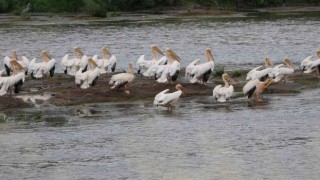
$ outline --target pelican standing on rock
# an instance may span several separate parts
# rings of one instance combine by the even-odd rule
[[[181,84],[178,84],[174,87],[178,90],[172,93],[166,93],[170,90],[168,89],[164,90],[156,95],[154,100],[154,104],[158,106],[168,107],[167,108],[167,109],[172,111],[173,107],[175,107],[180,97],[183,92],[183,88]]]
[[[243,88],[243,93],[249,98],[254,97],[255,101],[257,102],[262,101],[259,97],[259,96],[270,84],[274,82],[275,81],[271,78],[270,78],[263,82],[258,79],[254,79],[247,82]]]
[[[107,48],[103,47],[102,50],[102,59],[97,59],[97,56],[95,56],[92,58],[96,63],[98,66],[100,73],[100,74],[104,74],[108,72],[106,71],[110,68],[112,72],[114,72],[116,68],[117,60],[115,56],[111,54],[111,53]],[[110,56],[110,58],[107,57]]]
[[[312,59],[311,61],[312,56],[309,56],[302,61],[301,64],[302,71],[307,74],[311,74],[310,73],[314,76],[317,77],[317,75],[320,71],[320,49],[318,52],[317,50],[317,55],[318,59],[313,61]]]
[[[32,72],[31,71],[31,76],[35,78],[40,78],[45,77],[47,73],[49,73],[51,78],[53,77],[55,69],[56,60],[51,58],[47,51],[43,50],[41,53],[42,58],[42,62],[40,63],[36,63],[36,58],[32,59],[30,63],[29,68]]]
[[[14,50],[12,51],[13,57],[11,58],[7,56],[4,59],[4,64],[6,71],[7,75],[9,76],[13,70],[13,67],[11,67],[11,62],[10,64],[11,59],[16,60],[16,62],[20,64],[24,69],[25,71],[25,76],[28,72],[29,60],[24,56],[22,56],[22,60],[20,61],[18,58],[17,52]]]
[[[232,83],[236,83],[235,82],[228,74],[224,73],[222,76],[222,80],[224,81],[224,86],[220,85],[216,86],[213,91],[213,97],[219,102],[225,102],[230,99],[234,92],[234,87],[231,85],[229,85],[228,81]]]
[[[208,80],[214,69],[215,64],[213,56],[210,48],[207,48],[205,52],[206,58],[207,58],[207,62],[202,64],[199,62],[195,61],[188,65],[188,70],[189,72],[191,68],[192,69],[190,74],[188,71],[188,76],[191,76],[190,82],[193,83],[200,82],[198,83],[203,84],[208,81]]]
[[[7,90],[10,89],[10,94],[13,87],[14,87],[14,92],[18,94],[21,89],[21,85],[22,86],[25,80],[25,71],[24,67],[19,64],[16,60],[10,60],[10,66],[12,69],[12,75],[7,77],[1,77],[0,75],[0,85],[1,87],[0,92],[0,96],[2,96],[7,93]]]
[[[152,59],[150,60],[146,60],[145,55],[141,55],[138,60],[136,66],[137,64],[138,70],[138,74],[140,74],[142,70],[143,71],[147,71],[148,69],[149,68],[159,60],[157,59],[161,56],[164,56],[163,52],[154,44],[152,44],[151,47]],[[147,73],[145,76],[147,76],[148,77]]]
[[[285,58],[283,64],[278,65],[272,69],[273,70],[269,73],[269,77],[273,78],[275,82],[277,82],[281,80],[283,80],[284,85],[285,84],[288,76],[294,73],[294,70],[293,65],[289,59]],[[287,67],[284,67],[285,66]]]
[[[78,70],[75,76],[75,82],[77,86],[80,86],[80,88],[85,89],[89,88],[91,86],[95,86],[97,81],[98,77],[100,74],[98,66],[95,61],[91,58],[88,58],[88,67],[87,71],[83,72],[83,69],[81,68]]]
[[[130,62],[128,66],[128,72],[124,73],[117,74],[112,76],[110,81],[109,84],[112,85],[111,89],[120,88],[123,86],[124,86],[124,91],[127,95],[128,94],[131,92],[128,90],[129,84],[131,84],[132,83],[135,77],[134,75],[134,71],[133,64]]]
[[[73,59],[69,59],[69,54],[66,54],[63,58],[61,62],[61,64],[64,68],[65,67],[64,73],[69,75],[74,76],[81,67],[84,73],[87,69],[87,65],[88,61],[87,58],[80,49],[81,48],[76,47],[72,49],[74,50],[73,51],[74,57]]]
[[[264,63],[265,63],[264,67],[265,65],[264,70],[263,68],[262,70],[263,66],[260,66],[253,69],[247,73],[247,75],[246,80],[259,79],[260,81],[264,81],[268,78],[268,74],[272,71],[273,65],[270,59],[269,58],[265,58]]]
[[[181,61],[180,57],[173,52],[170,48],[167,48],[166,51],[168,60],[167,64],[164,69],[162,73],[160,78],[156,80],[158,81],[156,82],[163,83],[175,81],[177,80],[180,70],[180,61]]]

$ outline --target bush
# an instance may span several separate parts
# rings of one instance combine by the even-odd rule
[[[215,71],[214,76],[217,77],[217,76],[220,77],[224,74],[224,67],[222,66],[217,66],[215,69]]]

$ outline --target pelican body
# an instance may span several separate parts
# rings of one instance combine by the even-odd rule
[[[23,84],[25,80],[25,69],[15,60],[11,60],[10,63],[10,67],[12,67],[13,74],[12,72],[11,76],[5,77],[1,77],[0,75],[0,88],[1,86],[0,92],[0,96],[2,96],[6,94],[9,88],[10,88],[10,95],[11,93],[11,88],[14,88],[14,92],[17,93],[19,93]]]
[[[119,88],[124,87],[124,91],[127,95],[128,94],[131,92],[128,90],[129,84],[131,84],[132,83],[135,77],[134,74],[133,64],[131,63],[129,63],[129,67],[128,72],[124,73],[117,74],[112,76],[110,81],[109,82],[110,85],[112,85],[111,89]]]
[[[213,56],[210,48],[207,48],[205,52],[206,58],[207,58],[207,62],[205,63],[200,63],[200,61],[194,61],[190,64],[187,67],[187,72],[186,70],[187,75],[192,77],[190,80],[191,83],[195,83],[198,82],[202,84],[203,84],[208,81],[208,80],[214,69],[215,64]]]
[[[249,98],[250,98],[254,97],[255,101],[261,101],[261,98],[260,100],[259,96],[270,84],[274,82],[274,80],[270,78],[263,82],[258,79],[254,79],[247,82],[243,88],[243,93]]]
[[[288,76],[294,73],[294,70],[293,65],[290,60],[286,58],[285,60],[284,58],[284,63],[276,66],[272,70],[269,74],[269,77],[273,78],[275,82],[277,82],[281,80],[284,80],[284,84],[285,83]]]
[[[167,107],[168,110],[172,110],[176,105],[180,97],[183,92],[182,91],[183,88],[182,85],[178,84],[174,87],[178,90],[172,93],[168,93],[169,91],[169,89],[164,90],[159,93],[155,96],[154,103],[154,105],[160,106]]]
[[[163,52],[154,44],[152,44],[151,47],[152,59],[150,60],[146,60],[145,55],[141,55],[138,60],[136,65],[137,65],[138,70],[138,74],[140,74],[142,70],[143,71],[144,71],[143,75],[147,77],[148,77],[152,76],[150,74],[151,69],[154,69],[153,65],[157,63],[158,59],[160,56],[164,56]]]
[[[36,63],[36,58],[32,59],[30,63],[29,68],[31,71],[31,76],[35,78],[40,78],[45,77],[48,72],[50,75],[50,77],[53,77],[55,69],[56,60],[51,58],[47,52],[43,50],[41,53],[42,58],[42,62],[40,63]]]
[[[22,66],[25,72],[25,76],[28,72],[29,60],[24,56],[21,57],[22,60],[19,60],[18,57],[17,53],[14,49],[12,52],[13,56],[13,58],[11,58],[7,56],[4,59],[4,64],[7,75],[10,76],[10,75],[13,70],[13,68],[10,62],[13,59],[14,60]]]
[[[90,87],[91,86],[95,86],[99,75],[100,75],[100,72],[98,66],[95,61],[91,58],[87,58],[88,60],[88,67],[87,71],[84,72],[82,68],[80,68],[77,72],[75,76],[75,82],[78,87],[79,85],[81,89],[86,89]]]
[[[88,60],[86,56],[84,56],[83,52],[78,47],[74,47],[73,50],[74,57],[73,59],[69,59],[69,54],[66,54],[63,58],[61,62],[61,64],[64,68],[65,67],[64,73],[67,74],[72,75],[70,76],[75,76],[76,72],[81,68],[84,73],[87,70]]]
[[[311,74],[310,73],[314,75],[315,76],[317,76],[317,70],[319,74],[320,70],[320,51],[317,51],[317,55],[318,59],[313,61],[312,59],[311,61],[312,56],[309,56],[302,61],[301,64],[302,71],[307,74]]]
[[[230,99],[234,92],[234,87],[231,85],[229,85],[228,81],[235,83],[235,81],[226,73],[222,75],[222,79],[224,82],[224,86],[220,85],[216,86],[213,91],[213,97],[219,102],[225,102]]]
[[[263,70],[263,66],[259,66],[255,68],[248,72],[246,79],[247,81],[250,80],[255,79],[259,79],[261,81],[265,81],[268,77],[269,73],[272,71],[273,65],[270,59],[269,58],[265,58],[264,63],[265,63],[265,67]]]
[[[157,82],[162,83],[170,82],[175,81],[177,80],[180,70],[180,61],[181,61],[180,57],[173,52],[170,48],[167,48],[166,50],[168,61],[167,65],[165,65],[162,73],[160,77],[160,78],[157,79]]]
[[[104,74],[107,73],[108,68],[109,70],[110,68],[113,73],[115,71],[117,62],[117,58],[113,55],[111,53],[107,48],[103,47],[102,50],[102,59],[97,59],[97,56],[95,56],[92,58],[96,63],[98,66],[100,74]]]

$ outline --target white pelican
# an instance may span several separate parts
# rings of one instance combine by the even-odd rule
[[[266,88],[272,83],[275,81],[271,78],[270,78],[263,82],[258,79],[254,79],[247,82],[243,88],[243,93],[249,98],[254,97],[255,101],[261,101],[261,98],[260,100],[259,96],[264,90]]]
[[[265,68],[263,69],[262,70],[263,66],[260,66],[255,68],[248,72],[246,79],[247,81],[250,80],[255,79],[259,79],[261,81],[265,81],[268,77],[268,75],[272,70],[273,65],[270,59],[269,58],[265,58],[264,62],[265,64]]]
[[[97,56],[94,56],[92,59],[95,61],[99,68],[100,74],[106,74],[109,67],[113,73],[114,72],[116,67],[117,60],[115,56],[111,54],[111,53],[107,48],[103,47],[102,50],[102,59],[97,59]],[[110,56],[110,58],[107,57]]]
[[[276,66],[277,67],[272,68],[272,70],[269,74],[269,77],[274,78],[274,81],[277,82],[281,80],[283,80],[283,83],[285,83],[287,79],[288,76],[294,73],[294,70],[293,65],[289,59],[285,58],[284,61],[284,63]],[[283,66],[286,65],[286,67]]]
[[[124,73],[117,74],[112,76],[110,81],[109,84],[112,85],[111,89],[119,88],[123,86],[124,86],[124,92],[127,94],[131,93],[130,92],[128,89],[129,83],[130,85],[133,81],[135,77],[134,74],[134,70],[133,65],[134,64],[130,63],[129,64],[128,72]]]
[[[189,68],[193,66],[191,65],[194,64],[194,66],[190,74],[188,74],[192,77],[190,80],[191,83],[201,82],[199,83],[203,84],[208,81],[208,80],[214,69],[215,64],[213,56],[210,48],[207,48],[205,52],[206,57],[208,62],[200,64],[202,63],[197,62],[197,64],[194,63],[197,61],[195,61],[190,64],[189,63]]]
[[[141,70],[145,71],[151,66],[155,63],[157,62],[159,56],[164,56],[163,52],[154,44],[152,44],[151,47],[152,58],[151,60],[147,60],[145,59],[145,55],[141,55],[138,60],[136,66],[137,64],[138,70],[138,74],[142,73],[141,72]]]
[[[162,73],[160,78],[156,80],[158,81],[156,82],[163,83],[175,81],[177,80],[180,70],[180,61],[181,61],[180,57],[173,52],[170,48],[167,48],[166,51],[168,60],[167,64],[164,69]]]
[[[100,75],[100,69],[99,69],[97,64],[96,63],[92,58],[88,58],[88,66],[87,71],[83,72],[83,69],[81,68],[78,70],[75,76],[75,82],[77,86],[80,86],[80,88],[85,89],[89,88],[91,86],[95,86],[99,75]]]
[[[168,89],[164,90],[156,95],[154,100],[154,104],[158,106],[168,107],[167,108],[168,110],[172,110],[173,108],[177,103],[180,97],[183,92],[182,90],[183,88],[181,84],[178,84],[174,87],[178,90],[172,93],[166,93],[170,90]]]
[[[42,62],[40,63],[36,63],[36,58],[32,59],[30,63],[29,68],[32,72],[31,71],[31,76],[36,78],[40,78],[44,77],[48,72],[50,75],[50,77],[53,77],[55,69],[56,60],[55,59],[51,59],[50,55],[46,52],[48,51],[43,50],[41,53],[42,58]]]
[[[216,86],[213,91],[213,95],[216,100],[220,102],[225,102],[230,99],[234,92],[234,87],[231,85],[229,85],[228,81],[232,82],[230,83],[235,83],[235,82],[228,74],[224,73],[222,76],[222,78],[224,82],[224,86],[220,85]]]
[[[155,77],[155,79],[158,79],[161,75],[166,66],[165,63],[167,63],[167,58],[168,57],[164,56],[162,57],[148,68],[143,74],[145,77]]]
[[[198,60],[195,60],[186,67],[185,73],[185,77],[192,78],[191,74],[193,69],[194,69],[195,66],[200,64],[200,59],[196,59]]]
[[[24,67],[19,64],[16,60],[11,60],[9,64],[12,69],[12,75],[7,77],[0,77],[0,85],[1,87],[0,92],[0,96],[2,96],[7,93],[7,91],[10,87],[10,95],[11,93],[11,88],[15,87],[14,88],[14,92],[18,94],[21,89],[21,85],[22,86],[25,80],[25,71]]]
[[[72,59],[67,59],[69,58],[69,54],[66,54],[63,58],[61,62],[61,64],[64,68],[65,67],[64,73],[67,74],[74,76],[79,69],[82,68],[84,73],[87,69],[87,65],[88,61],[86,58],[83,58],[84,56],[83,52],[78,47],[74,47],[73,50],[74,58]],[[69,68],[69,72],[68,70]]]
[[[20,61],[18,58],[18,56],[16,51],[14,49],[12,52],[13,56],[12,59],[17,61],[17,63],[18,63],[24,68],[25,72],[26,75],[28,73],[29,59],[24,56],[23,55]],[[13,71],[11,66],[10,64],[11,58],[7,56],[4,59],[4,64],[6,71],[7,75],[9,76],[11,71]]]
[[[317,77],[317,71],[320,72],[320,51],[317,51],[317,55],[318,59],[313,61],[311,60],[312,56],[309,56],[302,61],[301,63],[302,71],[307,74],[311,73],[312,74],[316,77]]]

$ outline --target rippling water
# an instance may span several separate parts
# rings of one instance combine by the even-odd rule
[[[320,175],[320,126],[319,119],[320,89],[305,91],[297,95],[267,95],[264,103],[253,104],[240,97],[225,104],[216,103],[210,97],[194,98],[181,98],[178,107],[171,112],[155,107],[148,101],[92,104],[61,108],[38,104],[35,108],[20,110],[0,124],[0,174],[2,179],[179,179],[318,179]],[[108,23],[45,25],[0,25],[0,46],[2,55],[10,54],[11,50],[15,49],[28,56],[33,56],[42,49],[48,49],[58,60],[74,46],[80,46],[85,52],[98,53],[102,46],[108,47],[117,55],[122,67],[129,61],[136,61],[139,55],[149,51],[149,44],[156,43],[161,47],[172,47],[182,58],[185,66],[192,58],[203,57],[203,52],[206,47],[212,47],[218,64],[231,68],[240,65],[248,67],[260,63],[265,55],[277,61],[281,60],[283,56],[289,56],[296,62],[319,49],[319,18],[283,18],[281,19],[241,19],[240,21],[207,19],[180,21],[167,21]]]

